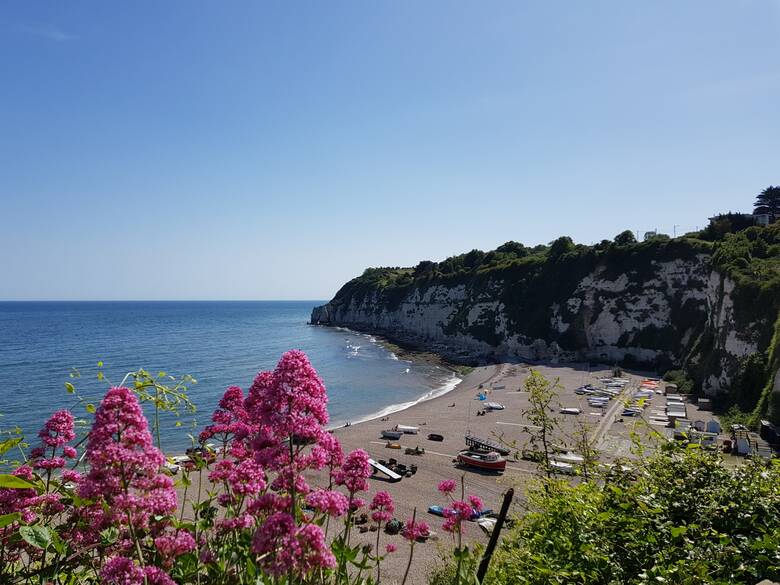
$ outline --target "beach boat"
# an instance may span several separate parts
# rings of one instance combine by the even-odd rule
[[[388,441],[385,446],[386,448],[395,449],[401,449],[402,447],[400,443]]]
[[[402,425],[398,424],[392,429],[395,431],[400,432],[404,434],[417,434],[419,430],[419,427]]]
[[[418,446],[417,446],[413,448],[407,447],[405,450],[405,454],[410,455],[418,455],[416,456],[422,455],[425,453],[425,449]]]
[[[573,465],[568,463],[553,460],[549,462],[550,469],[556,473],[560,473],[572,475],[575,473],[575,469]]]
[[[495,471],[504,471],[506,467],[506,460],[497,453],[493,451],[489,452],[481,452],[477,451],[463,450],[457,455],[457,462],[464,465],[486,470]]]
[[[431,433],[427,435],[428,440],[442,442],[444,439],[443,435],[434,433]]]
[[[485,402],[484,407],[485,409],[490,410],[504,410],[505,406],[499,403],[493,402]]]
[[[584,457],[575,453],[571,451],[566,452],[561,454],[556,454],[552,456],[555,461],[572,464],[580,464],[584,462]]]
[[[392,482],[396,482],[401,480],[402,476],[395,472],[390,469],[384,465],[373,460],[374,459],[369,458],[368,461],[369,465],[373,468],[373,472],[380,472],[387,476]]]
[[[428,509],[428,513],[438,516],[443,517],[444,515],[444,509],[442,506],[438,505],[431,505]]]
[[[565,414],[578,415],[581,413],[581,409],[573,407],[567,407],[565,408],[561,408],[560,411],[561,414]]]
[[[510,449],[494,441],[477,437],[470,434],[465,435],[465,443],[471,450],[480,451],[493,451],[498,453],[501,455],[506,456],[510,454]]]
[[[382,430],[381,433],[382,438],[394,440],[399,440],[403,434],[403,432],[398,430]]]

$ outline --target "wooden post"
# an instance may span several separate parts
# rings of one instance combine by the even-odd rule
[[[491,535],[490,539],[477,571],[477,580],[481,584],[485,576],[495,548],[497,544],[500,533],[505,521],[514,493],[514,488],[509,488],[505,494],[496,524]]]

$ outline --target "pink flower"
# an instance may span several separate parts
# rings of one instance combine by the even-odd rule
[[[226,443],[232,440],[240,442],[252,432],[253,428],[249,421],[249,416],[244,405],[244,397],[242,389],[233,385],[227,389],[220,401],[218,409],[212,415],[213,424],[206,427],[199,437],[200,442],[204,443],[215,436]]]
[[[441,481],[438,485],[438,490],[443,494],[450,494],[456,489],[456,484],[455,480],[449,479]]]
[[[379,491],[374,497],[368,509],[374,510],[371,516],[372,520],[378,523],[387,522],[393,518],[392,514],[394,510],[394,504],[392,498],[388,492],[384,491]]]
[[[474,510],[478,512],[482,511],[483,507],[483,503],[481,499],[477,496],[473,495],[469,495],[468,498],[470,503]]]
[[[327,403],[327,394],[322,381],[304,353],[298,350],[292,350],[283,354],[273,373],[265,372],[258,375],[251,387],[245,404],[252,419],[271,429],[279,440],[294,437],[305,440],[316,440],[324,432],[322,427],[328,422]]]
[[[389,554],[394,552],[397,550],[397,546],[396,545],[392,543],[388,543],[385,548],[387,553]]]
[[[69,445],[67,445],[63,447],[63,455],[68,458],[73,459],[77,458],[77,450],[73,447]]]
[[[127,388],[115,387],[108,391],[96,412],[94,422],[88,438],[86,457],[91,469],[79,484],[79,497],[92,500],[92,506],[95,517],[89,523],[93,538],[104,525],[112,522],[121,526],[131,523],[137,529],[147,529],[156,516],[168,516],[177,509],[177,501],[172,479],[159,471],[165,459],[158,449],[154,447],[147,423],[135,394]]]
[[[58,410],[48,419],[39,433],[39,436],[43,444],[50,447],[60,447],[73,440],[76,436],[74,430],[74,416],[67,410]]]
[[[311,508],[335,517],[343,516],[348,511],[349,501],[342,493],[336,491],[319,489],[312,492],[306,497],[306,502]]]
[[[82,476],[80,472],[73,470],[64,470],[62,473],[61,479],[63,483],[73,483],[78,484],[82,480]]]
[[[33,467],[37,469],[49,470],[63,468],[66,464],[65,460],[59,456],[55,456],[47,459],[41,459],[37,460],[33,463]]]
[[[155,546],[160,554],[164,557],[174,558],[187,553],[195,549],[196,545],[194,538],[187,530],[181,530],[177,534],[173,534],[160,536],[154,539]]]
[[[100,579],[102,584],[107,585],[144,585],[144,571],[133,563],[132,559],[120,556],[111,558],[106,562],[100,572]]]
[[[468,498],[469,502],[463,501],[454,501],[450,508],[444,509],[444,513],[445,521],[442,526],[443,530],[449,532],[456,533],[461,531],[463,521],[469,520],[482,510],[483,506],[481,499],[476,496],[470,495]]]
[[[326,544],[323,532],[320,527],[313,524],[307,524],[298,529],[292,516],[286,513],[276,513],[271,516],[257,529],[252,544],[252,551],[261,556],[260,564],[270,575],[279,576],[292,570],[302,575],[306,575],[320,568],[327,569],[335,567],[335,558]]]
[[[158,567],[150,566],[151,567],[146,567],[144,571],[147,585],[176,585],[176,583],[172,580],[168,574]]]
[[[419,540],[419,539],[427,537],[430,533],[429,527],[427,523],[423,521],[415,521],[411,519],[406,521],[403,533],[404,538],[412,542]]]
[[[334,480],[337,485],[344,485],[348,490],[352,494],[358,491],[363,491],[368,489],[368,484],[367,479],[371,474],[371,467],[368,462],[368,453],[360,448],[348,454],[342,467],[334,472]]]
[[[238,463],[230,473],[227,479],[230,486],[234,493],[241,495],[251,495],[259,493],[266,488],[265,475],[263,468],[253,460],[245,460]]]

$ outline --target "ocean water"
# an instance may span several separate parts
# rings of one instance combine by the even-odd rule
[[[65,382],[72,382],[85,399],[96,404],[110,383],[118,384],[128,372],[142,367],[151,372],[164,371],[178,377],[188,373],[198,380],[188,391],[198,410],[195,415],[182,415],[180,427],[173,416],[163,416],[161,427],[162,445],[168,451],[180,451],[191,443],[187,433],[204,427],[224,390],[233,384],[247,390],[258,371],[272,369],[284,351],[295,348],[305,351],[328,388],[331,425],[336,425],[378,417],[453,388],[459,379],[442,367],[402,360],[379,344],[374,337],[342,329],[308,326],[311,309],[323,301],[267,302],[0,302],[0,429],[19,425],[31,440],[51,412],[67,406],[86,422],[89,418],[84,405],[65,391]],[[103,382],[97,379],[99,361],[103,361]],[[81,373],[77,379],[68,377],[74,367]]]

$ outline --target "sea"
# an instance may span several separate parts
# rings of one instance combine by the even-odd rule
[[[331,427],[380,417],[451,390],[460,381],[454,373],[438,365],[399,358],[374,336],[344,329],[308,325],[311,309],[325,301],[145,302],[0,302],[0,429],[21,428],[32,445],[43,422],[57,409],[70,408],[78,418],[80,434],[88,431],[92,408],[111,385],[119,385],[128,373],[142,368],[155,375],[162,372],[179,380],[188,374],[197,381],[186,388],[189,398],[196,406],[196,413],[162,414],[159,435],[165,452],[182,452],[208,421],[226,387],[235,385],[247,390],[258,372],[273,369],[282,353],[290,349],[304,350],[327,386]],[[73,385],[74,392],[66,391],[66,382]],[[144,407],[150,418],[152,411],[148,404]]]

